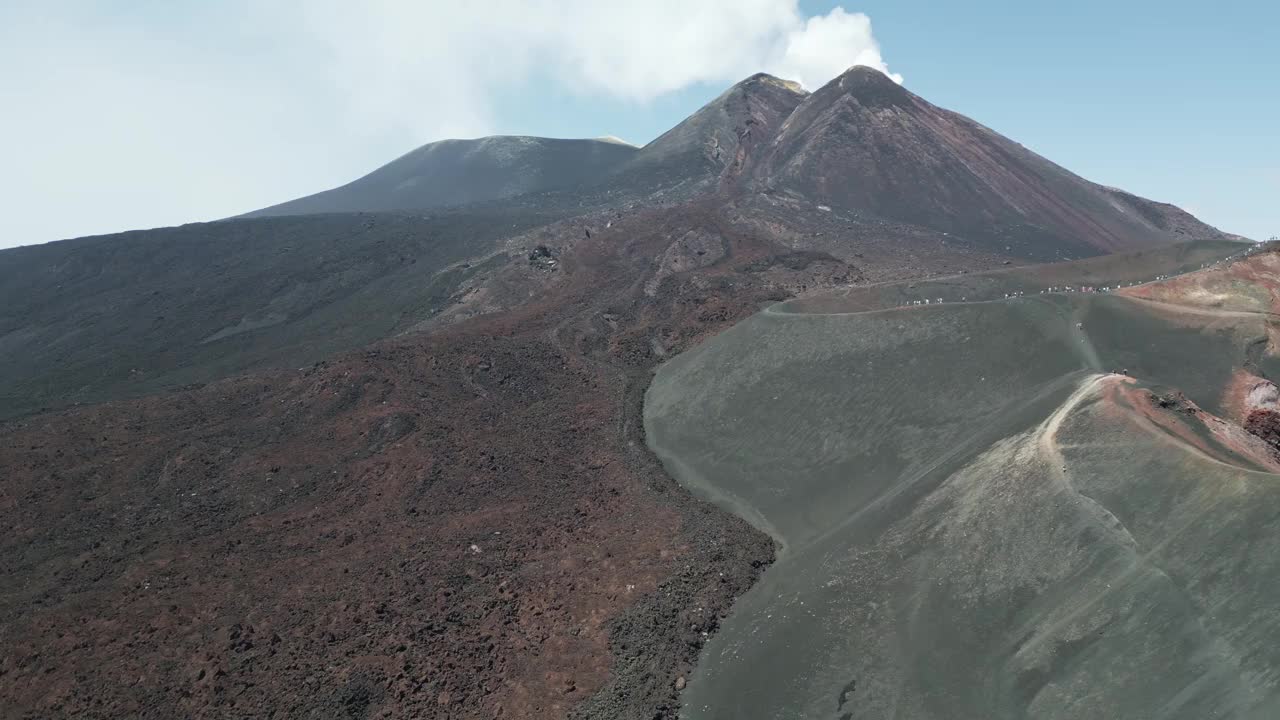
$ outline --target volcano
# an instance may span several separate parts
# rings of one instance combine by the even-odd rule
[[[0,250],[0,565],[0,696],[14,717],[675,717],[685,699],[721,703],[729,717],[755,692],[777,698],[779,714],[810,707],[852,719],[860,692],[891,705],[893,682],[919,707],[1037,714],[1059,682],[1121,698],[1125,685],[1081,672],[1070,656],[1100,627],[1033,635],[1040,655],[1016,657],[1017,636],[964,645],[968,629],[997,627],[1025,596],[964,596],[979,605],[921,620],[953,598],[943,588],[917,593],[929,607],[897,607],[934,570],[975,562],[978,552],[930,535],[930,522],[986,531],[997,549],[1002,521],[1033,515],[1055,477],[1038,464],[985,525],[948,507],[982,502],[975,484],[1004,466],[977,451],[1016,435],[1008,453],[1033,453],[1042,438],[1060,439],[1073,477],[1105,478],[1096,459],[1077,462],[1068,444],[1130,438],[1139,458],[1160,458],[1152,422],[1226,482],[1253,482],[1271,469],[1264,440],[1228,429],[1271,368],[1262,311],[1228,325],[1164,318],[1155,359],[1136,340],[1157,324],[1131,312],[1218,294],[1256,297],[1270,280],[1266,262],[1239,265],[1243,244],[1175,208],[1089,182],[962,116],[932,105],[873,70],[855,67],[813,93],[767,74],[749,77],[643,148],[607,140],[500,137],[430,143],[344,186],[220,221]],[[906,682],[889,658],[876,670],[806,654],[790,668],[827,667],[817,679],[759,671],[758,652],[733,653],[787,596],[771,575],[809,593],[824,556],[787,552],[827,539],[870,580],[857,598],[886,605],[870,620],[864,606],[823,604],[824,617],[862,638],[902,638],[900,661],[922,675],[951,667],[937,693]],[[1119,654],[1134,633],[1078,657],[1173,673],[1167,686],[1143,685],[1135,703],[1185,696],[1187,711],[1254,712],[1268,700],[1265,630],[1197,685],[1194,665]],[[1061,286],[1107,286],[1203,270],[1219,279],[1100,303],[1003,306],[1009,295]],[[1147,562],[1134,593],[1105,606],[1117,622],[1150,589],[1163,604],[1151,621],[1193,626],[1213,594],[1182,595]],[[1103,362],[1149,372],[1162,398],[1181,383],[1189,397],[1152,410],[1137,387],[1115,378],[1070,386]],[[1128,524],[1123,502],[1160,503],[1150,473],[1108,490],[1107,509]],[[1041,578],[1058,592],[1036,617],[1069,624],[1071,565]],[[1091,509],[1090,559],[1123,560],[1123,540]],[[927,464],[943,457],[966,481],[909,483],[902,458]],[[944,488],[927,513],[879,497],[914,497],[903,488]],[[1262,520],[1239,527],[1224,504],[1206,519],[1223,532],[1261,533]],[[928,302],[988,304],[919,318],[901,305]],[[927,656],[924,633],[955,624],[946,657]],[[1069,423],[1105,400],[1125,409],[1083,429]],[[1211,583],[1215,565],[1187,552],[1168,556]],[[984,689],[966,685],[981,668],[1005,669],[1009,683]],[[843,526],[839,515],[886,507],[879,526]],[[1214,361],[1173,367],[1200,333]],[[1219,652],[1213,637],[1189,633],[1196,658]],[[903,556],[915,564],[899,586],[886,568]],[[747,691],[721,679],[738,667],[757,683]],[[1001,377],[1016,391],[1017,413],[1002,405]],[[1235,621],[1219,626],[1221,643],[1245,633]],[[875,553],[849,554],[849,529]],[[989,339],[1001,361],[966,350]],[[1045,407],[1065,430],[1033,424]],[[754,453],[768,462],[724,475]],[[1180,476],[1178,488],[1194,494],[1204,481]],[[757,637],[779,641],[782,622]],[[1105,584],[1112,564],[1086,577]],[[1133,529],[1141,543],[1169,539]],[[1071,330],[1102,317],[1094,334]]]
[[[1214,237],[1216,231],[1175,208],[1160,205],[1089,182],[966,117],[930,104],[872,68],[855,67],[806,98],[791,114],[753,170],[758,186],[794,193],[820,203],[972,237],[998,246],[1013,245],[1022,254],[1049,259],[1048,251],[1072,257],[1169,243],[1171,233],[1186,240]]]

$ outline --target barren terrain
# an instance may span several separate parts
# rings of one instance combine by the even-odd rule
[[[780,586],[792,558],[878,488],[805,482],[805,463],[783,455],[729,478],[724,473],[773,441],[699,416],[682,442],[722,432],[721,459],[663,451],[675,476],[694,469],[728,488],[769,470],[786,513],[748,508],[749,491],[689,483],[714,504],[691,495],[650,451],[643,406],[654,368],[696,365],[762,325],[825,327],[821,338],[772,335],[740,346],[681,397],[660,385],[648,394],[686,403],[723,388],[739,362],[827,362],[812,388],[786,380],[750,401],[779,439],[802,441],[816,462],[887,473],[906,455],[956,466],[954,431],[1024,430],[1072,393],[1083,362],[1100,363],[1077,344],[1113,327],[1111,366],[1146,352],[1124,341],[1129,314],[1152,302],[1111,297],[1074,329],[1076,301],[968,303],[967,293],[994,291],[1026,262],[1144,247],[1151,254],[1068,277],[1131,280],[1185,269],[1235,251],[1224,235],[1176,209],[1099,188],[1026,151],[999,153],[1010,142],[855,69],[813,95],[765,74],[747,78],[645,148],[504,138],[414,152],[340,191],[307,197],[302,216],[241,219],[74,240],[0,252],[0,596],[0,715],[7,717],[665,718],[720,691],[699,678],[742,638],[740,618],[811,587],[811,576]],[[1209,413],[1255,418],[1247,438],[1219,432],[1201,446],[1230,455],[1280,426],[1264,363],[1243,367],[1225,352],[1207,370],[1170,351],[1161,374]],[[771,670],[715,712],[764,694],[781,702],[808,694]],[[847,675],[848,646],[806,644],[791,671],[813,662]],[[989,362],[987,339],[1011,351],[980,374],[983,391],[953,397],[955,373]],[[957,305],[849,321],[867,302],[889,307],[932,297]],[[896,426],[878,413],[917,399],[918,428],[874,442]],[[1216,349],[1255,339],[1257,313],[1212,336]],[[833,432],[822,412],[864,429],[865,453],[841,456],[851,432]],[[850,348],[888,336],[905,343],[869,365]],[[931,169],[979,153],[972,179]],[[968,202],[974,184],[995,183],[1007,201]],[[790,646],[789,624],[766,617],[761,635]],[[989,390],[997,381],[1032,393],[1013,407]],[[824,684],[823,711],[854,712]],[[1175,342],[1200,327],[1170,322],[1162,338]],[[1060,271],[1042,268],[1015,277],[1031,285]],[[871,116],[874,138],[846,119]],[[841,298],[830,316],[804,308]],[[781,547],[781,561],[748,593]],[[893,375],[899,362],[920,376]],[[877,168],[896,157],[891,178]]]

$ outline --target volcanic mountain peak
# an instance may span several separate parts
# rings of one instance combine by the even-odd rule
[[[596,180],[635,155],[637,147],[615,139],[561,139],[527,136],[489,136],[476,139],[449,139],[426,144],[346,185],[250,213],[246,217],[365,211],[416,210],[502,199],[521,194],[574,187]]]
[[[770,74],[761,72],[754,74],[734,85],[730,90],[737,89],[747,91],[756,86],[768,86],[780,88],[799,95],[806,95],[810,94],[797,82],[783,79]]]
[[[597,141],[612,143],[633,147],[639,147],[617,136],[609,135],[605,135],[593,139]]]
[[[1139,202],[1118,202],[1114,194],[1078,176],[964,116],[930,104],[871,67],[855,66],[804,99],[789,117],[766,152],[752,164],[756,185],[785,191],[817,203],[958,235],[1029,257],[1047,260],[1169,243],[1181,239],[1220,237],[1220,233],[1209,226]]]
[[[763,135],[771,135],[809,94],[797,83],[781,79],[765,73],[757,73],[734,85],[686,119],[641,149],[631,164],[639,166],[662,164],[686,173],[696,167],[717,172],[730,164],[743,161],[743,154],[739,152],[743,140],[753,136],[757,140]]]

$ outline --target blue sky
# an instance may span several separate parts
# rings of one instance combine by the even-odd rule
[[[911,89],[932,102],[963,112],[1087,178],[1190,208],[1223,229],[1256,237],[1280,235],[1280,50],[1276,43],[1280,4],[1266,1],[1195,3],[1178,0],[1073,1],[1068,3],[866,3],[887,58]]]
[[[1280,234],[1280,44],[1280,3],[1252,2],[1218,3],[1076,0],[1070,3],[982,2],[801,2],[808,15],[823,14],[838,5],[868,14],[888,65],[903,76],[905,86],[933,103],[964,113],[1088,179],[1182,206],[1223,229],[1261,239]],[[649,140],[720,92],[721,87],[695,86],[639,107],[623,102],[578,102],[569,94],[544,105],[522,95],[504,103],[504,133],[525,129],[532,134],[594,135],[606,131],[636,142]]]
[[[960,111],[1092,180],[1181,205],[1221,228],[1258,238],[1280,234],[1280,54],[1274,43],[1280,3],[1076,2],[813,2],[789,0],[654,0],[604,4],[582,0],[491,0],[484,4],[399,0],[188,3],[18,0],[0,5],[0,106],[0,128],[10,159],[0,189],[10,206],[0,216],[0,248],[86,234],[224,217],[345,182],[423,143],[446,137],[506,133],[568,137],[613,134],[638,144],[650,140],[737,80],[757,70],[796,75],[814,87],[858,58],[901,75],[908,89],[939,105]]]

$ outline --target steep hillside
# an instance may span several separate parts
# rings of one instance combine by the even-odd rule
[[[1085,180],[964,116],[932,105],[871,68],[855,67],[807,97],[796,109],[753,170],[758,186],[798,194],[812,201],[985,240],[1023,256],[1044,259],[1073,257],[1221,235],[1217,231],[1190,218],[1152,210],[1155,204],[1113,192]]]
[[[254,367],[303,365],[406,329],[451,307],[461,299],[460,291],[515,258],[524,258],[519,232],[548,223],[544,214],[491,211],[482,214],[441,213],[433,217],[358,214],[226,221],[65,241],[0,251],[0,418],[76,403],[95,402],[216,379]]]
[[[811,94],[795,84],[763,73],[744,79],[641,149],[608,140],[556,140],[526,137],[499,137],[431,143],[343,187],[257,211],[248,216],[417,209],[507,200],[526,209],[597,210],[621,204],[683,200],[713,190],[747,203],[757,193],[784,195],[851,214],[861,223],[897,223],[979,244],[987,251],[1038,261],[1052,261],[1191,240],[1221,238],[1223,234],[1179,209],[1087,181],[968,118],[930,104],[873,69],[858,66]]]
[[[427,144],[378,169],[343,186],[248,213],[245,217],[396,210],[419,210],[476,203],[543,191],[576,188],[598,180],[637,154],[635,147],[616,140],[560,139],[513,136],[496,136],[473,140],[448,140]]]

